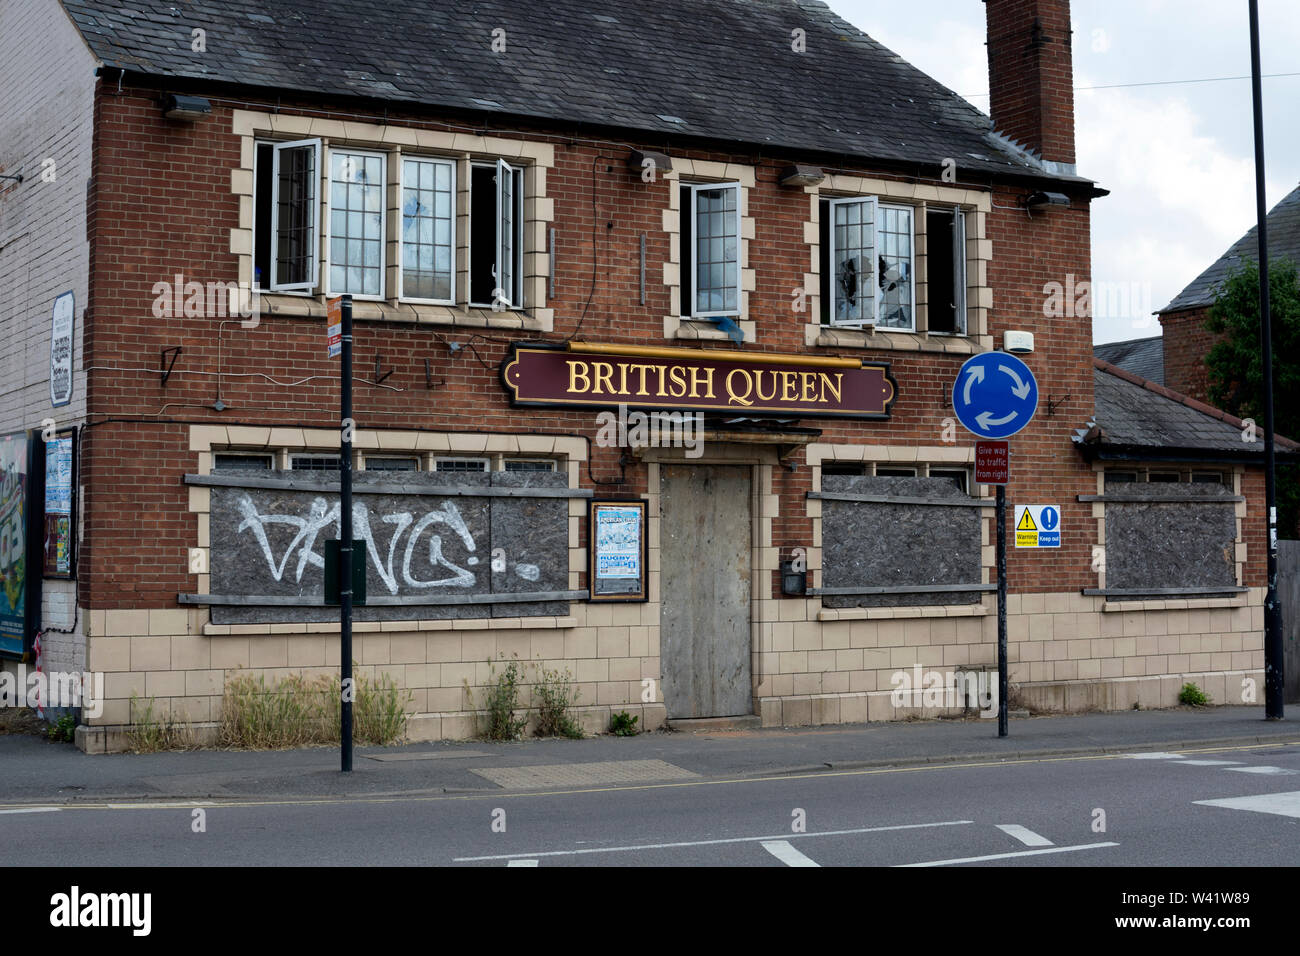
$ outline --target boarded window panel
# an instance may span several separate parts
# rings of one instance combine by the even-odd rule
[[[979,508],[824,500],[822,504],[823,586],[829,588],[979,584],[981,580],[981,516]],[[970,498],[949,479],[835,476],[822,475],[823,491],[969,502]],[[823,596],[825,607],[884,607],[979,603],[980,591]]]
[[[1123,487],[1123,495],[1184,496],[1187,502],[1108,502],[1105,507],[1106,537],[1106,587],[1122,589],[1236,586],[1235,552],[1237,528],[1234,503],[1214,500],[1231,496],[1229,489],[1217,484],[1132,483]]]

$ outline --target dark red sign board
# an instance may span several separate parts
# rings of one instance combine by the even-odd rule
[[[888,418],[897,388],[886,363],[831,367],[808,364],[802,356],[743,353],[718,357],[717,353],[693,354],[691,350],[665,350],[655,355],[619,354],[615,351],[593,354],[539,346],[515,345],[503,361],[501,379],[514,405],[541,407],[615,407],[621,404],[633,407],[803,417]]]
[[[1006,485],[1009,481],[1009,441],[1000,441],[982,440],[976,442],[975,479],[976,484]]]

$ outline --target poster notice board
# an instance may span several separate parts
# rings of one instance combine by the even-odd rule
[[[648,601],[646,563],[646,502],[634,500],[616,501],[593,501],[590,506],[588,527],[590,564],[589,569],[590,601]]]
[[[0,654],[13,657],[21,656],[26,649],[28,614],[29,570],[27,557],[29,500],[29,445],[26,431],[0,436]]]
[[[54,439],[45,442],[44,520],[43,533],[44,550],[42,571],[45,578],[73,578],[75,523],[74,491],[75,473],[75,432],[59,433]]]

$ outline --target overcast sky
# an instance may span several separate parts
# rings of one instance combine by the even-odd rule
[[[1092,204],[1093,281],[1122,284],[1135,292],[1136,306],[1121,316],[1094,315],[1094,342],[1106,342],[1159,334],[1159,321],[1146,313],[1161,308],[1255,223],[1251,90],[1249,80],[1082,90],[1091,87],[1250,75],[1250,57],[1246,0],[1074,0],[1072,5],[1078,171],[1112,192]],[[989,110],[984,5],[980,0],[917,0],[903,5],[872,0],[828,0],[833,9],[904,58],[985,111]],[[1267,198],[1269,209],[1300,183],[1300,76],[1264,79]],[[1300,4],[1295,0],[1260,0],[1262,72],[1300,74]]]

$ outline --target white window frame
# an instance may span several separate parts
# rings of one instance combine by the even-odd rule
[[[927,320],[927,332],[932,335],[959,337],[969,335],[969,320],[967,304],[967,286],[968,278],[966,254],[966,212],[961,206],[945,207],[937,206],[931,207],[938,211],[951,211],[953,218],[953,251],[954,273],[953,277],[954,289],[955,328],[953,332],[935,331]],[[927,273],[927,292],[932,285],[931,276]],[[933,297],[929,294],[926,301],[933,306]],[[933,239],[927,232],[927,243]]]
[[[915,333],[917,329],[916,270],[916,218],[919,207],[903,203],[891,202],[879,202],[877,197],[876,245],[875,254],[878,263],[880,256],[880,230],[883,217],[879,214],[884,210],[889,209],[905,211],[909,214],[910,233],[909,237],[910,259],[909,275],[911,314],[911,327],[907,328],[880,325],[880,311],[883,298],[879,283],[881,278],[876,274],[874,287],[876,320],[874,324],[877,331]]]
[[[518,217],[510,238],[514,244],[510,251],[517,254],[521,274],[523,269],[525,246],[522,197],[526,196],[525,172],[523,166],[512,166],[499,158],[495,162],[472,160],[470,164],[469,188],[470,195],[466,242],[467,254],[466,272],[467,278],[466,303],[469,308],[492,308],[493,301],[483,302],[473,300],[473,258],[469,251],[473,248],[474,219],[473,214],[473,168],[496,168],[496,181],[495,262],[492,272],[494,291],[500,288],[504,292],[510,292],[500,286],[498,276],[503,243],[501,215],[503,199],[503,184],[508,174],[513,184],[513,175],[518,172],[520,189],[514,208]],[[524,309],[524,283],[522,274],[515,277],[515,288],[505,306],[511,309]]]
[[[502,459],[501,468],[502,472],[512,471],[507,466],[512,463],[520,463],[546,465],[546,468],[534,469],[525,469],[517,473],[537,473],[554,472],[558,469],[555,459],[537,458],[527,458],[512,456]]]
[[[397,165],[398,215],[398,250],[397,263],[398,267],[397,296],[399,300],[415,303],[453,306],[457,304],[457,231],[458,225],[457,200],[457,161],[443,157],[403,154],[398,155]],[[404,214],[405,164],[407,160],[445,165],[450,168],[451,208],[451,268],[450,297],[446,299],[435,299],[406,296],[404,292]]]
[[[502,159],[497,159],[496,199],[497,203],[496,232],[496,267],[494,273],[494,303],[497,299],[498,290],[502,295],[501,300],[511,308],[520,308],[519,294],[522,284],[516,273],[516,252],[522,245],[522,223],[518,214],[519,205],[515,193],[515,168]],[[510,217],[510,226],[506,227],[506,213],[508,209]],[[509,279],[503,279],[504,272]]]
[[[270,260],[269,292],[313,292],[320,279],[320,236],[322,164],[322,143],[319,137],[292,141],[272,143],[271,203]],[[314,176],[311,180],[312,194],[309,203],[311,214],[311,230],[310,281],[294,283],[279,283],[277,279],[279,236],[279,200],[280,158],[282,150],[312,146]]]
[[[828,197],[828,211],[830,218],[828,225],[828,247],[827,264],[831,271],[829,276],[830,300],[830,326],[861,329],[865,326],[874,326],[878,315],[879,291],[877,272],[878,244],[879,200],[876,196]],[[835,240],[835,207],[852,204],[869,205],[872,209],[871,287],[872,307],[870,320],[862,319],[837,320],[838,312],[837,277],[834,272],[837,255]]]
[[[680,185],[689,189],[691,199],[689,212],[691,228],[690,236],[691,286],[689,293],[690,313],[684,313],[682,318],[706,320],[713,317],[738,317],[742,315],[743,292],[742,287],[742,258],[743,239],[741,228],[742,185],[738,181],[715,183],[684,183]],[[697,258],[699,232],[697,210],[697,193],[702,190],[709,191],[729,188],[735,192],[735,232],[737,247],[735,270],[736,309],[732,310],[709,310],[702,312],[698,310],[698,284],[699,274]]]
[[[330,187],[322,200],[328,212],[325,242],[323,281],[326,297],[348,294],[356,301],[384,301],[387,297],[387,249],[389,209],[388,188],[389,184],[388,167],[388,153],[376,150],[356,149],[343,145],[331,145],[328,156],[330,167],[325,183]],[[381,172],[380,195],[381,199],[380,222],[380,294],[346,293],[334,290],[330,281],[330,269],[333,264],[332,257],[332,187],[334,183],[332,169],[333,157],[338,154],[379,157]]]
[[[483,457],[438,456],[433,459],[433,471],[443,471],[463,473],[491,473],[491,459]],[[451,461],[462,462],[477,462],[483,465],[482,470],[469,472],[463,469],[444,469],[440,467],[441,463]]]

